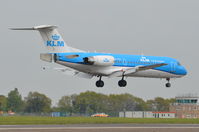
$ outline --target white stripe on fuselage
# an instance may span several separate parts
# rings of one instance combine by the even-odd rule
[[[57,63],[66,66],[81,72],[88,73],[96,75],[108,76],[112,73],[116,71],[128,69],[130,67],[124,67],[112,66],[108,66],[102,67],[104,66],[99,66],[87,65],[74,63],[59,61],[55,62]],[[178,75],[162,71],[158,70],[150,69],[148,70],[140,71],[130,74],[124,76],[135,77],[140,77],[157,78],[177,78],[182,77],[182,75]]]

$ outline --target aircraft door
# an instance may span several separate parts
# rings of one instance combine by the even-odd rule
[[[171,72],[175,72],[176,70],[176,63],[175,62],[171,62],[171,69],[170,67],[171,71]]]
[[[123,59],[123,66],[128,66],[128,63],[126,59]]]

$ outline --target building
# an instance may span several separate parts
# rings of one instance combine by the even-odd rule
[[[174,112],[152,112],[154,116],[154,118],[175,118],[176,117],[176,113]]]
[[[176,113],[176,117],[179,118],[199,118],[199,103],[198,98],[199,100],[198,96],[188,95],[183,95],[185,96],[180,96],[176,97],[176,102],[172,104],[170,104],[170,108],[169,108],[171,112],[175,112]]]
[[[69,116],[67,112],[52,112],[51,115],[53,117],[64,117]]]
[[[134,118],[175,118],[175,112],[160,112],[144,111],[121,111],[123,112],[119,112],[119,117]]]

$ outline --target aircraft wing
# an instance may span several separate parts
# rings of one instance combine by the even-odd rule
[[[139,71],[151,69],[158,67],[160,67],[168,64],[164,63],[160,63],[158,64],[151,65],[145,66],[138,66],[137,72],[138,71]]]
[[[67,75],[71,75],[76,76],[82,78],[90,79],[95,75],[90,74],[77,71],[70,68],[56,68],[55,70],[59,71]]]
[[[66,75],[75,76],[82,78],[91,79],[94,75],[86,73],[80,72],[70,68],[54,68],[52,69],[62,73]],[[50,67],[43,67],[43,71],[44,70],[50,69]]]
[[[126,75],[138,72],[139,71],[147,70],[162,66],[167,65],[166,63],[161,63],[152,65],[144,66],[138,66],[125,69],[120,69],[122,70],[114,71],[111,75],[110,73],[109,77],[116,77],[124,75]]]
[[[76,71],[75,76],[82,78],[91,79],[94,75],[86,73]]]

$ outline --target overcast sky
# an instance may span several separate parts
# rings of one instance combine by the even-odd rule
[[[199,64],[199,10],[199,0],[55,0],[2,0],[0,6],[0,29],[1,39],[0,50],[1,62],[0,75],[1,79],[0,88],[0,94],[7,95],[7,93],[17,87],[24,98],[31,91],[37,91],[45,94],[52,99],[54,105],[64,95],[77,94],[88,90],[108,94],[112,94],[129,93],[144,99],[151,99],[158,96],[166,98],[174,97],[177,95],[187,93],[199,93],[199,89],[198,85],[199,81],[199,72],[198,68]],[[110,53],[139,54],[159,56],[166,56],[174,58],[178,60],[185,66],[188,71],[188,75],[183,78],[172,80],[172,88],[165,88],[166,80],[142,78],[127,78],[128,86],[125,88],[118,87],[117,83],[120,78],[115,78],[111,79],[103,78],[105,82],[105,87],[99,89],[95,87],[96,78],[89,80],[65,75],[56,71],[51,70],[45,71],[41,70],[43,66],[56,67],[62,67],[56,64],[51,64],[43,62],[39,59],[39,54],[47,52],[43,44],[41,37],[37,31],[12,31],[7,29],[10,27],[30,27],[44,24],[59,25],[59,31],[62,35],[64,39],[70,46],[89,51],[94,51]]]

